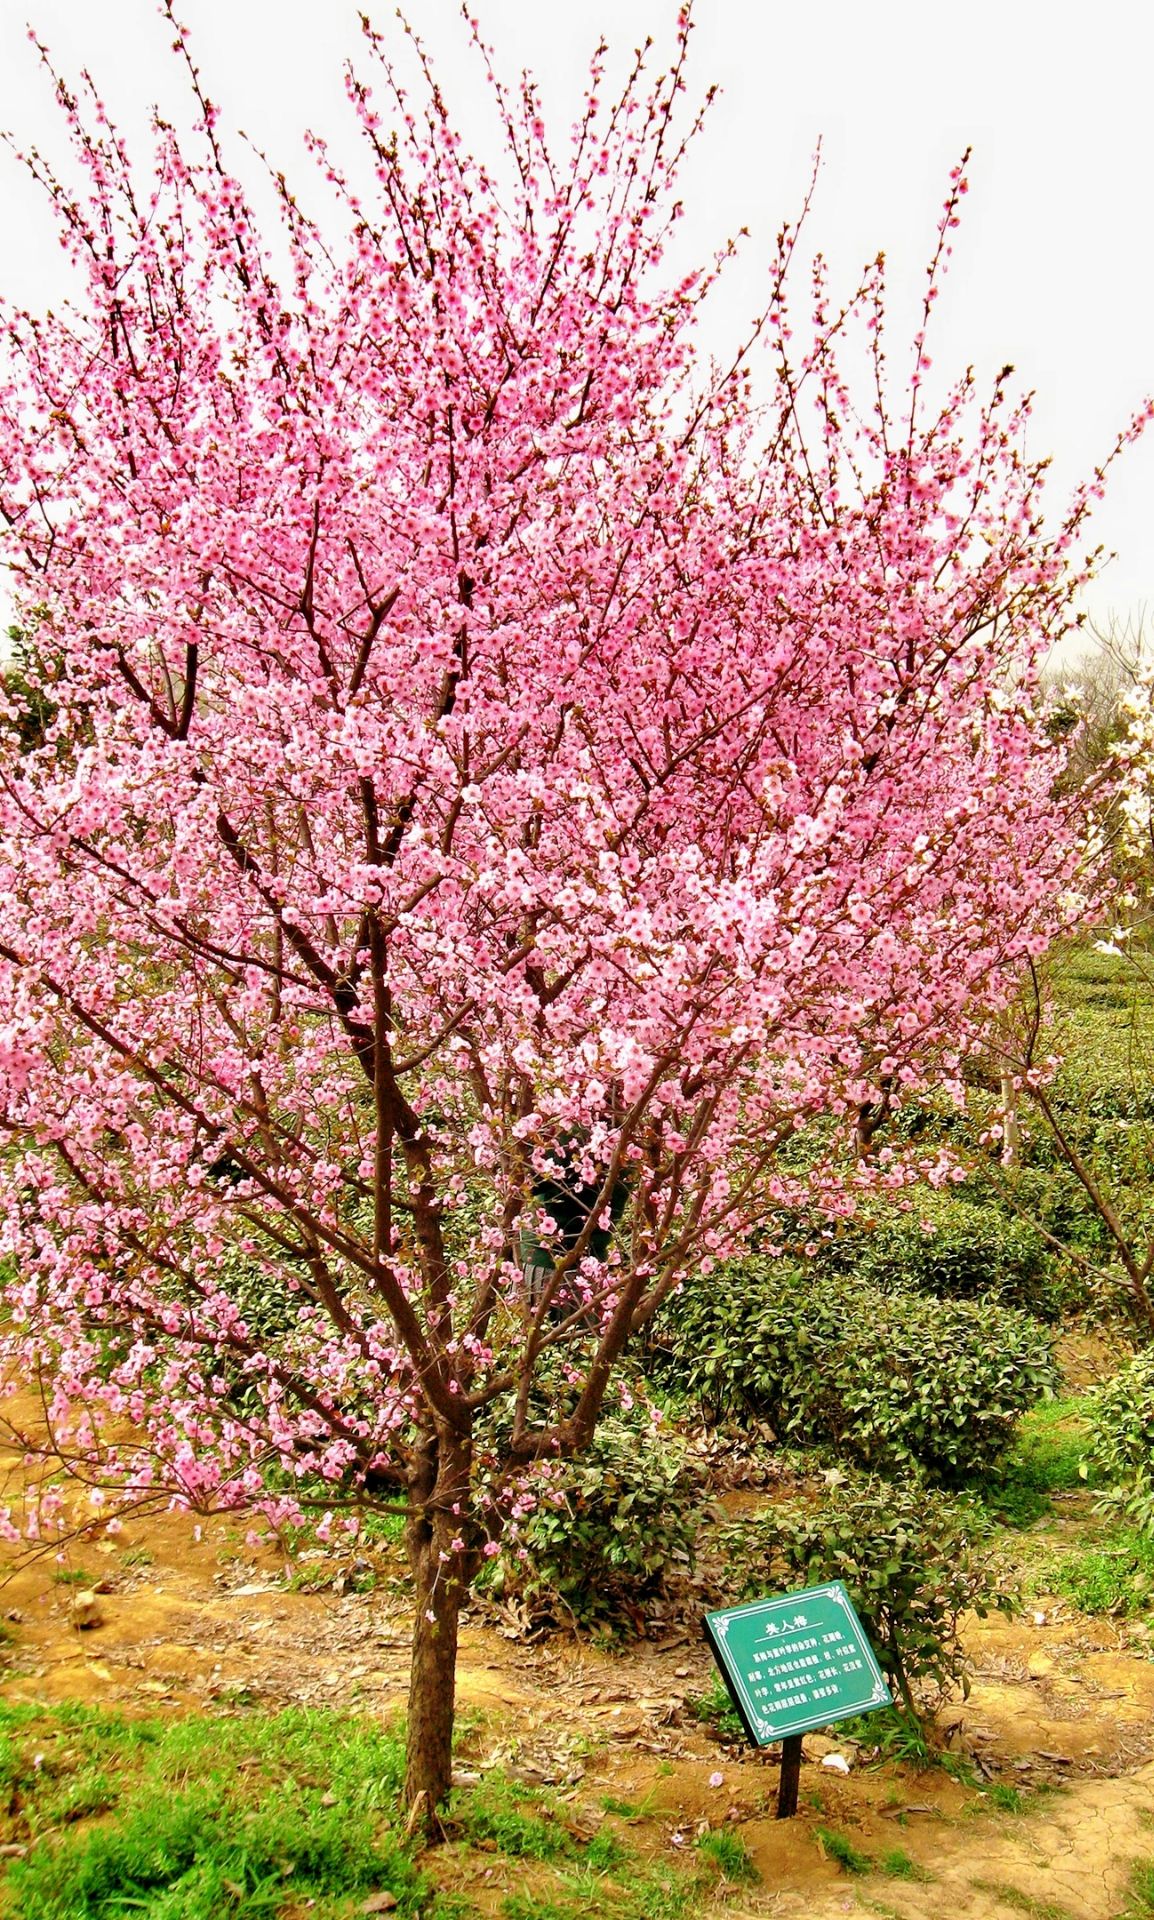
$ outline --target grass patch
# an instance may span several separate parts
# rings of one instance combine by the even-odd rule
[[[889,1877],[908,1881],[927,1882],[931,1877],[929,1873],[917,1863],[901,1848],[894,1848],[887,1851],[878,1862],[879,1870]]]
[[[575,1856],[578,1847],[572,1835],[554,1818],[552,1806],[528,1787],[514,1781],[487,1780],[472,1790],[459,1809],[454,1802],[454,1826],[461,1837],[475,1845],[495,1848],[513,1858],[551,1862]]]
[[[723,1828],[703,1835],[697,1844],[698,1855],[726,1880],[738,1884],[754,1884],[761,1878],[741,1837],[728,1829]]]
[[[139,1721],[80,1707],[17,1712],[0,1706],[0,1781],[7,1792],[9,1836],[25,1843],[47,1836],[9,1867],[2,1901],[6,1920],[105,1920],[111,1915],[141,1916],[143,1920],[270,1920],[291,1904],[308,1902],[312,1920],[342,1920],[352,1901],[382,1890],[395,1895],[399,1917],[426,1911],[430,1891],[395,1829],[403,1758],[398,1738],[364,1722],[325,1713],[295,1711],[236,1720]],[[69,1831],[95,1815],[106,1816],[99,1826]]]
[[[652,1787],[642,1800],[635,1802],[622,1799],[612,1795],[603,1796],[600,1801],[601,1809],[606,1813],[612,1814],[630,1823],[644,1820],[652,1810],[657,1791]]]
[[[1144,1858],[1135,1861],[1131,1869],[1128,1891],[1128,1903],[1118,1920],[1154,1920],[1154,1858]]]
[[[890,1880],[931,1880],[932,1876],[905,1852],[903,1847],[891,1847],[888,1853],[884,1853],[878,1861],[878,1869],[881,1874],[889,1874]]]
[[[0,1841],[29,1846],[27,1856],[12,1861],[0,1891],[0,1920],[283,1920],[308,1913],[308,1920],[355,1920],[374,1893],[392,1893],[398,1920],[461,1920],[461,1895],[441,1892],[413,1862],[400,1808],[404,1750],[398,1733],[365,1719],[326,1711],[250,1712],[218,1718],[135,1719],[89,1707],[0,1705]],[[685,1920],[700,1910],[720,1881],[747,1882],[756,1876],[742,1841],[728,1830],[707,1837],[693,1858],[660,1867],[637,1860],[619,1834],[605,1827],[587,1842],[568,1822],[570,1810],[547,1791],[492,1777],[453,1798],[454,1857],[476,1846],[515,1889],[528,1864],[538,1885],[507,1892],[504,1920]],[[646,1804],[618,1803],[633,1818],[643,1818]]]
[[[51,1577],[54,1584],[82,1589],[90,1589],[97,1584],[99,1577],[81,1569],[61,1567],[54,1569]]]
[[[687,1697],[686,1705],[697,1720],[707,1725],[714,1737],[726,1744],[739,1743],[743,1745],[748,1742],[744,1727],[726,1686],[719,1673],[714,1671],[705,1694]]]
[[[997,1811],[1013,1814],[1022,1814],[1026,1809],[1026,1802],[1020,1789],[1006,1783],[994,1781],[985,1790],[985,1797],[989,1805]]]
[[[1029,1920],[1075,1920],[1070,1910],[1059,1902],[1036,1899],[1010,1883],[994,1882],[981,1879],[971,1883],[975,1889],[993,1895],[1004,1905],[1019,1913],[1029,1916]]]
[[[1052,1494],[1075,1490],[1087,1484],[1081,1470],[1089,1438],[1085,1396],[1066,1396],[1034,1407],[1023,1416],[1018,1435],[999,1470],[977,1496],[991,1518],[1003,1526],[1022,1530],[1053,1512]]]
[[[929,1741],[924,1727],[905,1713],[893,1708],[871,1714],[858,1716],[839,1722],[839,1734],[858,1743],[863,1751],[863,1758],[872,1755],[871,1764],[875,1767],[888,1763],[907,1764],[922,1772],[935,1764],[941,1756]]]
[[[1045,1577],[1060,1594],[1085,1613],[1131,1616],[1154,1609],[1154,1537],[1135,1529],[1115,1528],[1106,1533],[1099,1544],[1074,1553],[1054,1557],[1045,1567]]]
[[[155,1556],[148,1548],[138,1546],[129,1548],[123,1551],[119,1557],[123,1566],[128,1570],[149,1568],[155,1564]]]
[[[874,1870],[874,1862],[871,1856],[859,1850],[848,1837],[828,1828],[820,1826],[814,1830],[824,1855],[834,1861],[846,1872],[856,1876],[868,1874]]]

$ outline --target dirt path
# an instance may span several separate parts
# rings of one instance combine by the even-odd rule
[[[710,1684],[709,1656],[688,1629],[616,1654],[560,1640],[529,1646],[490,1625],[468,1624],[462,1646],[463,1768],[474,1776],[495,1767],[562,1791],[598,1819],[605,1795],[646,1808],[630,1828],[630,1844],[656,1855],[690,1847],[705,1825],[733,1824],[760,1870],[761,1886],[726,1903],[730,1916],[770,1914],[817,1920],[854,1911],[916,1920],[1005,1920],[1024,1913],[1046,1920],[1110,1920],[1123,1909],[1130,1865],[1154,1848],[1154,1661],[1142,1639],[1041,1602],[1037,1614],[974,1626],[975,1686],[966,1705],[946,1712],[951,1748],[979,1785],[890,1763],[875,1768],[846,1741],[808,1739],[799,1820],[781,1825],[772,1818],[777,1775],[771,1761],[721,1750],[685,1704]],[[11,1630],[0,1690],[11,1701],[89,1701],[134,1712],[230,1711],[252,1704],[325,1704],[385,1714],[402,1707],[408,1654],[408,1606],[400,1589],[341,1594],[338,1563],[312,1559],[296,1571],[329,1583],[327,1592],[293,1591],[275,1550],[247,1546],[242,1529],[214,1521],[195,1540],[185,1519],[163,1515],[11,1575],[0,1599]],[[872,1872],[853,1878],[822,1852],[817,1829],[835,1831],[876,1862],[899,1849],[925,1881]],[[446,1860],[446,1869],[483,1912],[501,1910],[482,1868]],[[99,1623],[81,1630],[72,1617],[79,1576],[98,1586]],[[848,1778],[821,1764],[831,1749],[848,1757]]]

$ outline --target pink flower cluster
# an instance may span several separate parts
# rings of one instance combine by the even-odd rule
[[[932,1077],[954,1080],[983,1015],[1069,916],[1074,840],[1054,785],[1062,756],[1037,719],[1037,666],[1068,620],[1087,493],[1047,536],[1022,401],[960,383],[930,406],[922,332],[904,393],[887,381],[880,263],[842,309],[819,283],[803,346],[785,300],[796,229],[783,232],[765,316],[720,374],[695,351],[697,314],[721,267],[675,280],[664,265],[684,151],[685,21],[667,75],[636,71],[615,99],[599,63],[571,146],[550,149],[533,92],[493,91],[506,138],[501,185],[463,151],[438,88],[407,94],[373,33],[348,94],[366,143],[366,185],[313,149],[345,215],[321,232],[283,184],[276,249],[260,234],[182,36],[198,112],[191,138],[158,123],[153,164],[137,171],[102,108],[57,89],[86,185],[77,195],[43,175],[77,279],[74,303],[50,316],[4,313],[0,365],[0,509],[25,590],[27,643],[0,714],[0,1123],[9,1367],[50,1380],[53,1431],[71,1458],[128,1493],[273,1512],[403,1497],[443,1514],[438,1552],[474,1550],[472,1434],[489,1403],[511,1403],[484,1465],[492,1530],[525,1500],[525,1472],[587,1439],[623,1347],[684,1273],[730,1254],[765,1210],[796,1197],[779,1149],[814,1119],[895,1106]],[[887,1170],[837,1151],[814,1176],[831,1209]],[[559,1347],[565,1400],[541,1416],[527,1384]],[[943,215],[932,302],[965,179],[959,171]],[[842,367],[864,344],[872,380],[854,394]],[[524,1278],[526,1240],[541,1248],[547,1277],[535,1293]],[[578,1229],[559,1213],[557,1187],[584,1195]]]

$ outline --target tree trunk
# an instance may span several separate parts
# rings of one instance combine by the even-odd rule
[[[459,1580],[435,1582],[437,1565],[435,1553],[431,1566],[427,1558],[413,1569],[416,1607],[411,1658],[407,1740],[405,1796],[414,1828],[422,1827],[429,1839],[440,1837],[439,1813],[451,1789],[452,1749],[455,1708],[455,1680],[461,1589]]]
[[[425,1499],[415,1505],[406,1526],[406,1548],[413,1581],[415,1611],[409,1689],[405,1793],[410,1827],[431,1842],[443,1837],[440,1814],[451,1788],[456,1666],[460,1612],[467,1590],[471,1562],[461,1537],[465,1525],[460,1516],[468,1489],[468,1447],[452,1448],[453,1460],[445,1460],[445,1449],[430,1437],[425,1449]],[[446,1498],[447,1491],[465,1498],[452,1501]]]

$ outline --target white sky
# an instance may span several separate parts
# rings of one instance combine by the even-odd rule
[[[1150,129],[1154,14],[1137,0],[1057,5],[1054,0],[832,0],[807,9],[790,0],[698,0],[693,81],[724,90],[687,179],[683,243],[702,257],[722,235],[748,225],[752,235],[714,324],[737,332],[759,304],[768,249],[779,224],[798,210],[819,135],[825,160],[810,232],[848,292],[860,263],[885,249],[891,290],[891,363],[912,328],[949,166],[972,143],[971,190],[931,348],[938,370],[952,373],[971,363],[988,375],[1009,360],[1038,395],[1032,452],[1054,454],[1052,508],[1108,448],[1118,427],[1154,386],[1154,143]],[[325,131],[339,156],[355,141],[341,88],[341,60],[358,47],[357,8],[338,0],[182,0],[208,89],[232,126],[243,126],[292,177],[310,178],[300,139],[307,125]],[[49,91],[24,32],[30,19],[68,75],[87,65],[127,131],[157,98],[179,111],[180,77],[152,0],[0,0],[0,125],[60,155],[64,146]],[[567,128],[579,104],[589,51],[602,30],[623,59],[648,32],[667,42],[676,0],[473,0],[505,72],[535,69],[557,132]],[[1088,602],[1097,620],[1129,617],[1154,596],[1154,432],[1116,471],[1096,533],[1117,555]],[[64,266],[40,200],[9,156],[0,153],[0,285],[7,296],[43,307],[65,292]],[[408,15],[429,45],[470,144],[489,147],[494,136],[454,0],[409,0]],[[364,1],[381,27],[397,35],[393,0]]]

